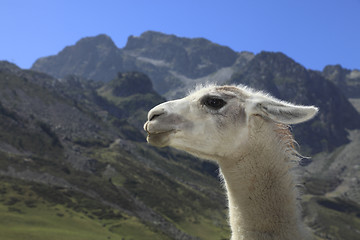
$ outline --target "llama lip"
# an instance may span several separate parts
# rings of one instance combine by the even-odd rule
[[[170,131],[156,132],[148,132],[147,130],[148,135],[146,139],[148,143],[149,143],[154,146],[160,147],[164,147],[169,145],[170,138],[169,136],[177,131],[175,130],[168,130]]]
[[[157,131],[151,132],[147,131],[147,132],[149,136],[152,135],[150,136],[161,135],[166,135],[176,131],[174,130],[170,130],[166,131],[156,132]]]
[[[150,123],[150,121],[149,121],[144,124],[144,129],[147,133],[148,135],[146,139],[148,143],[149,143],[154,146],[160,147],[164,147],[168,145],[170,140],[169,136],[174,133],[176,132],[176,130],[171,128],[169,129],[163,127],[163,126],[156,124]]]
[[[159,124],[151,124],[151,127],[149,122],[150,121],[146,122],[144,126],[144,130],[146,131],[148,135],[163,135],[171,133],[176,131],[175,129],[169,128],[168,129],[161,126],[155,127]]]

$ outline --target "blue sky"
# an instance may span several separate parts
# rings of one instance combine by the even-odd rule
[[[79,39],[88,36],[93,36],[104,33],[110,36],[118,47],[124,47],[129,35],[139,36],[143,32],[149,30],[158,31],[183,37],[203,37],[221,45],[226,45],[236,51],[249,51],[257,53],[263,50],[270,51],[281,51],[307,68],[318,70],[322,70],[325,65],[332,64],[341,64],[344,68],[355,69],[360,69],[360,0],[218,0],[183,0],[179,1],[171,0],[103,0],[97,1],[85,0],[0,0],[0,20],[1,24],[0,47],[0,60],[7,60],[14,63],[23,68],[30,68],[32,64],[37,58],[56,54],[66,46],[75,44]]]

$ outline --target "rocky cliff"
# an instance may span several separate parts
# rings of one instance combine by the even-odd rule
[[[338,86],[348,98],[360,98],[360,71],[356,69],[352,70],[346,69],[342,67],[340,66],[342,65],[329,65],[325,67],[321,73],[324,77],[328,79]]]

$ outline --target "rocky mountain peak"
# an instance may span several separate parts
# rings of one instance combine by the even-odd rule
[[[6,72],[10,72],[14,73],[19,72],[22,70],[19,67],[14,64],[7,61],[0,61],[0,72],[2,71]]]
[[[135,36],[132,35],[128,37],[128,40],[125,47],[124,46],[124,50],[133,50],[135,49],[147,47],[147,46],[155,44],[156,45],[160,43],[172,42],[175,40],[180,39],[174,35],[169,35],[154,31],[147,31],[138,36],[139,37]]]
[[[352,98],[360,98],[360,71],[356,69],[352,70],[344,68],[340,65],[338,64],[336,65],[329,65],[325,66],[321,74],[326,78],[331,81],[340,88],[347,97]]]
[[[74,45],[65,47],[62,51],[55,55],[38,59],[30,69],[47,73],[58,78],[62,78],[70,74],[78,75],[90,79],[101,81],[107,81],[113,78],[116,74],[116,69],[114,65],[121,65],[122,61],[121,51],[116,46],[112,40],[106,35],[102,34],[94,37],[87,37],[80,40]],[[101,70],[106,69],[106,72]]]
[[[155,45],[164,44],[170,44],[174,46],[193,47],[193,46],[216,45],[208,40],[204,38],[193,38],[179,37],[175,35],[169,34],[165,34],[160,32],[152,31],[147,31],[143,33],[138,37],[134,36],[130,36],[124,49],[125,50],[132,50],[140,48],[143,48]]]
[[[101,59],[106,57],[113,51],[118,51],[118,49],[110,37],[104,34],[101,34],[94,37],[86,37],[79,40],[75,45],[67,47],[58,54],[65,57],[69,55],[69,54],[77,56],[82,56],[86,55],[87,56],[98,57]]]
[[[257,65],[266,66],[268,70],[275,72],[280,72],[284,74],[292,74],[296,71],[298,75],[301,72],[306,72],[306,69],[302,66],[289,57],[284,54],[280,52],[271,52],[263,51],[254,56],[253,63],[257,62]]]
[[[330,80],[338,83],[339,82],[343,81],[346,76],[350,71],[351,70],[343,69],[341,65],[337,64],[338,65],[328,65],[324,67],[323,71],[323,75],[329,79]]]
[[[104,34],[99,34],[99,35],[92,37],[86,37],[81,39],[77,42],[75,46],[85,45],[87,44],[91,46],[98,46],[100,45],[105,46],[111,48],[117,48],[113,41],[108,35]]]
[[[237,53],[228,47],[219,45],[211,42],[203,38],[192,38],[178,37],[174,35],[168,35],[157,32],[149,31],[142,34],[138,37],[130,36],[124,50],[134,55],[142,57],[165,61],[171,69],[188,77],[201,77],[209,74],[223,67],[227,67],[233,65],[238,57]]]

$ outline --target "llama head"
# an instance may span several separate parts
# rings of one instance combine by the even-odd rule
[[[252,120],[256,119],[257,124],[262,126],[278,124],[296,124],[309,120],[317,113],[318,109],[312,106],[301,106],[295,105],[278,100],[270,96],[242,86],[208,86],[198,90],[181,99],[166,102],[159,105],[150,110],[148,114],[148,120],[143,127],[148,133],[147,141],[151,144],[159,147],[170,146],[190,153],[196,156],[207,159],[215,160],[229,156],[239,149],[248,141],[249,133],[253,127]]]

